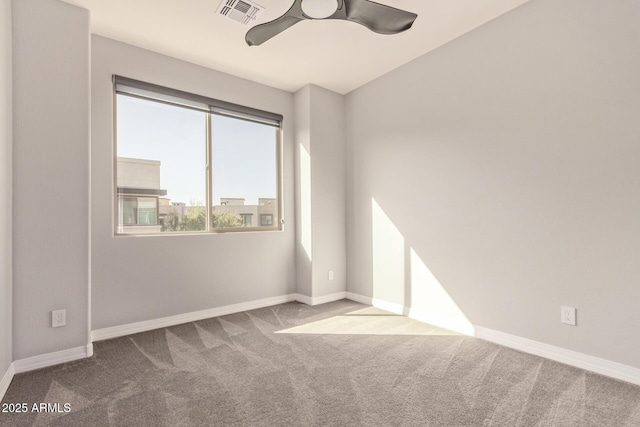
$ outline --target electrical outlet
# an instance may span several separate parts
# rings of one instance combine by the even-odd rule
[[[562,306],[561,307],[561,323],[576,326],[576,309],[572,307]]]
[[[58,327],[65,326],[66,324],[66,310],[62,309],[64,310],[56,310],[52,311],[52,327]]]
[[[332,270],[328,270],[328,280],[334,280],[334,271]]]

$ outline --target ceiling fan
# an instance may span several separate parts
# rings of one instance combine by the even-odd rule
[[[368,0],[294,0],[293,4],[287,12],[275,20],[253,27],[247,33],[245,39],[249,46],[259,45],[299,22],[303,20],[338,19],[350,21],[358,23],[377,33],[384,34],[395,34],[410,29],[417,16],[417,14],[398,9]]]

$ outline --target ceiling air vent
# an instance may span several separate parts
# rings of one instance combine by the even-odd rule
[[[220,5],[217,13],[242,24],[247,25],[255,20],[259,14],[264,8],[252,2],[245,0],[223,0]]]

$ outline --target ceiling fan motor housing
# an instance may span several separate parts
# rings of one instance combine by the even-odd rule
[[[328,17],[334,14],[338,7],[338,0],[302,0],[301,8],[304,14],[311,18],[316,19],[323,19]]]

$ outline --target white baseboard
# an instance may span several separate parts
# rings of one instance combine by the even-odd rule
[[[0,402],[3,399],[13,378],[15,373],[14,368],[14,364],[12,363],[8,366],[7,370],[4,375],[0,381]]]
[[[640,369],[626,365],[566,349],[479,326],[465,323],[455,319],[446,318],[440,315],[421,310],[407,308],[400,305],[361,295],[347,292],[345,297],[354,301],[370,305],[398,314],[404,314],[413,319],[488,341],[497,344],[579,368],[634,384],[640,385]]]
[[[311,297],[304,295],[300,294],[296,294],[295,300],[311,306],[327,303],[340,300],[346,298],[346,292],[339,292],[332,294],[326,295],[319,297]]]
[[[320,297],[310,297],[300,294],[291,294],[263,299],[193,312],[156,319],[100,329],[92,331],[91,336],[92,342],[104,340],[152,330],[225,315],[261,308],[293,301],[297,301],[309,305],[316,305],[343,299],[347,296],[345,292],[334,293]]]
[[[93,354],[93,343],[88,345],[50,353],[13,361],[9,366],[6,372],[0,381],[0,401],[2,400],[15,374],[23,373],[34,370],[89,357]]]
[[[368,305],[373,305],[373,300],[371,297],[367,297],[362,295],[349,292],[345,292],[345,298],[357,302]]]
[[[105,328],[92,331],[91,338],[93,342],[114,338],[147,331],[215,317],[256,309],[293,301],[298,300],[298,294],[290,294],[281,296],[268,298],[247,302],[177,315],[162,318]]]
[[[446,329],[466,335],[473,336],[475,335],[475,327],[471,323],[446,317],[439,314],[423,310],[411,308],[409,311],[408,317],[426,323],[438,326],[442,328]]]
[[[640,385],[640,369],[608,360],[528,339],[483,327],[475,326],[475,336],[478,338],[531,354],[539,356],[565,364],[638,385]]]
[[[313,298],[302,294],[295,294],[295,300],[299,302],[303,303],[307,305],[314,305],[313,302]]]
[[[88,357],[92,354],[93,350],[92,344],[88,345],[69,349],[31,357],[23,359],[15,360],[13,364],[15,374],[26,372],[38,369],[72,361]]]
[[[405,307],[400,304],[394,303],[376,298],[372,298],[371,303],[372,306],[388,311],[394,314],[403,315],[408,316],[409,312]]]
[[[405,315],[409,317],[409,310],[400,304],[394,303],[380,299],[376,298],[367,297],[362,295],[349,292],[345,292],[345,298],[349,299],[356,302],[373,306],[390,312],[394,314]]]

